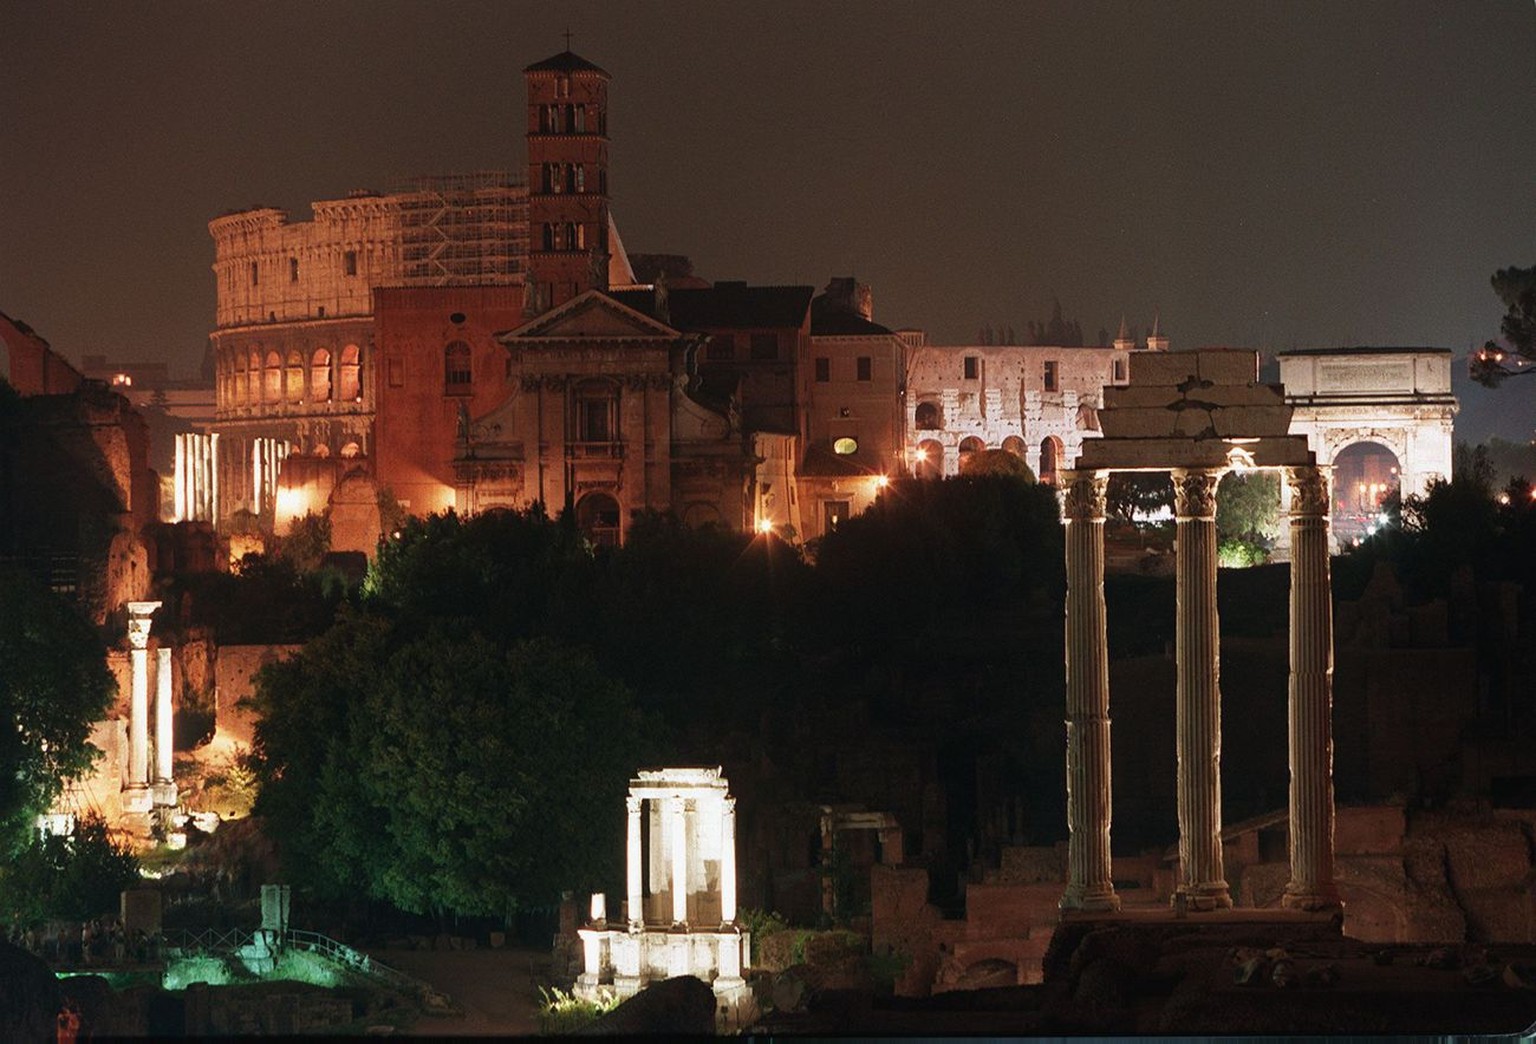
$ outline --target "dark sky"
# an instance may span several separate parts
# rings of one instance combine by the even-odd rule
[[[1494,333],[1501,309],[1487,282],[1496,267],[1536,264],[1536,8],[1530,0],[1405,2],[1007,2],[979,3],[453,2],[73,3],[0,0],[0,310],[28,321],[67,355],[164,360],[191,376],[214,314],[208,220],[225,210],[270,203],[306,220],[309,202],[416,173],[523,167],[523,66],[563,49],[567,25],[576,51],[610,70],[613,210],[629,250],[688,253],[704,277],[820,285],[851,273],[874,286],[877,320],[925,329],[941,344],[973,341],[979,328],[1047,318],[1055,296],[1089,335],[1160,316],[1176,347],[1431,344],[1463,351]],[[1529,437],[1536,422],[1536,386],[1468,397],[1458,435]]]

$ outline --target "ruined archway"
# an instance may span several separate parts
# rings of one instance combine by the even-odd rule
[[[1038,477],[1040,482],[1050,485],[1056,485],[1058,481],[1060,465],[1062,454],[1062,444],[1059,438],[1053,435],[1043,439],[1040,445],[1040,464]]]
[[[944,450],[942,443],[936,440],[925,440],[918,445],[915,456],[914,467],[914,475],[920,479],[937,479],[942,478]]]

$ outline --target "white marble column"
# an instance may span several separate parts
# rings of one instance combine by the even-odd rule
[[[168,646],[157,649],[155,727],[155,770],[152,790],[155,805],[175,807],[177,801],[176,787],[173,777],[172,651]]]
[[[1119,909],[1120,901],[1113,889],[1110,838],[1112,792],[1106,615],[1103,586],[1106,474],[1099,472],[1063,472],[1067,589],[1065,624],[1068,852],[1068,883],[1059,905],[1064,909],[1102,911]]]
[[[626,891],[628,908],[627,919],[631,931],[638,930],[643,926],[644,920],[642,885],[642,841],[641,820],[642,798],[631,795],[626,798],[627,818],[627,868]]]
[[[152,806],[148,774],[148,665],[147,648],[154,611],[160,607],[160,602],[135,601],[127,603],[131,675],[129,735],[128,781],[122,804],[126,812],[148,812]]]
[[[1176,532],[1176,658],[1177,664],[1176,717],[1180,876],[1175,897],[1193,911],[1229,908],[1232,904],[1224,874],[1221,842],[1219,636],[1217,601],[1217,537],[1215,519],[1218,470],[1174,470]]]
[[[721,918],[722,926],[732,925],[736,920],[737,908],[735,834],[736,803],[734,798],[727,796],[722,800],[721,847],[719,873],[721,900]]]
[[[682,797],[669,798],[670,808],[670,830],[672,835],[671,864],[672,909],[674,925],[685,925],[687,921],[687,873],[688,851],[686,840],[686,803]]]
[[[1338,908],[1342,902],[1333,878],[1334,846],[1334,802],[1332,776],[1332,626],[1329,545],[1330,498],[1328,477],[1317,467],[1287,468],[1291,539],[1289,726],[1290,789],[1289,800],[1290,876],[1281,904],[1289,908],[1311,910]]]

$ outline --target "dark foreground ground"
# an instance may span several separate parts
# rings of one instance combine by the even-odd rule
[[[804,1013],[764,1015],[756,1030],[776,1034],[1201,1035],[1526,1034],[1536,1021],[1536,947],[1366,945],[1343,937],[1326,921],[1203,923],[1188,921],[1073,922],[1058,930],[1046,959],[1045,984],[943,994],[925,999],[876,998],[866,993],[826,991],[814,996]]]

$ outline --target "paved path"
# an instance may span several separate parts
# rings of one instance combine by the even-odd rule
[[[538,1032],[537,1011],[540,999],[538,986],[547,976],[550,954],[545,950],[511,948],[498,950],[482,949],[466,951],[408,950],[371,950],[380,961],[424,981],[449,997],[464,1013],[464,1017],[422,1017],[407,1033],[418,1036],[511,1036],[534,1035]]]

